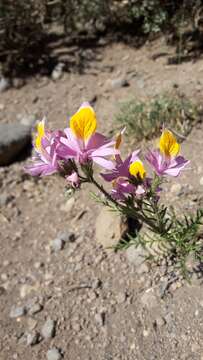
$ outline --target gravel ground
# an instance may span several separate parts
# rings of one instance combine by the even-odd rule
[[[1,247],[0,264],[0,360],[62,360],[203,360],[203,297],[201,272],[192,271],[194,259],[188,258],[188,264],[191,269],[191,284],[184,280],[179,270],[169,261],[163,261],[158,265],[141,264],[134,249],[130,248],[127,252],[115,252],[107,250],[97,239],[97,233],[106,234],[105,223],[95,222],[100,210],[84,189],[72,198],[65,197],[63,179],[58,176],[40,179],[32,179],[22,171],[26,160],[21,160],[11,165],[0,168],[0,243]],[[156,54],[164,45],[159,41],[138,50],[119,44],[103,48],[82,76],[76,73],[64,73],[62,77],[56,81],[46,78],[32,78],[20,89],[10,89],[0,95],[0,123],[12,123],[18,121],[26,125],[30,124],[30,115],[41,116],[47,114],[50,127],[63,127],[68,115],[74,112],[83,100],[92,100],[99,118],[100,128],[108,135],[111,131],[114,117],[120,101],[134,96],[145,98],[166,90],[171,90],[175,83],[183,93],[196,100],[201,100],[203,89],[201,75],[203,71],[203,61],[185,63],[178,66],[168,66],[165,58],[159,57],[156,61],[152,60],[152,54]],[[191,169],[184,173],[178,185],[174,182],[167,184],[165,197],[167,201],[174,204],[180,211],[193,210],[202,202],[203,168],[202,125],[198,125],[192,132],[183,146],[184,155],[191,160]],[[126,152],[130,145],[127,140]]]

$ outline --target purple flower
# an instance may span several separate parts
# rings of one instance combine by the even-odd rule
[[[157,175],[160,176],[168,175],[170,176],[177,177],[180,173],[190,162],[183,157],[178,155],[180,150],[180,144],[178,144],[175,137],[171,131],[164,129],[160,138],[159,143],[159,150],[149,151],[146,157],[146,159],[154,169]]]
[[[149,152],[146,157],[146,159],[154,169],[157,175],[160,176],[168,175],[170,176],[177,177],[180,173],[189,163],[188,159],[187,161],[183,156],[170,157],[166,157],[162,154],[161,154],[159,150],[155,150],[153,151],[149,151]]]
[[[117,178],[117,179],[113,181],[112,186],[111,194],[114,199],[124,201],[128,195],[134,193],[135,191],[135,186],[131,184],[130,184],[128,180],[124,178]]]
[[[113,198],[119,200],[124,201],[128,195],[133,194],[139,197],[143,195],[146,191],[145,186],[145,180],[140,184],[136,185],[132,183],[133,176],[129,170],[132,164],[141,163],[138,156],[140,150],[136,150],[131,154],[123,161],[118,154],[115,158],[115,166],[110,173],[101,173],[101,177],[108,182],[112,182],[112,189],[111,194]]]
[[[121,177],[129,179],[130,175],[129,170],[130,165],[134,162],[138,160],[139,160],[138,154],[140,153],[140,150],[136,150],[138,151],[135,151],[131,154],[123,161],[120,156],[121,155],[117,155],[115,158],[115,162],[114,167],[111,172],[107,173],[101,173],[101,175],[106,181],[111,182],[116,179]]]
[[[46,131],[44,125],[44,118],[38,125],[38,133],[36,138],[34,146],[36,154],[32,159],[32,163],[25,166],[25,171],[33,176],[43,176],[50,175],[58,171],[59,167],[58,163],[59,157],[56,151],[57,147],[57,140],[62,136],[62,132],[57,131],[55,132]]]
[[[71,187],[75,189],[79,187],[80,185],[80,180],[78,175],[77,172],[73,172],[71,175],[67,176],[66,175],[66,179],[71,186]]]
[[[101,134],[95,132],[97,123],[95,113],[92,107],[88,103],[84,103],[78,111],[70,120],[70,128],[67,128],[64,130],[65,136],[60,138],[60,144],[57,148],[58,155],[64,159],[73,159],[82,164],[92,161],[107,169],[112,169],[114,165],[113,161],[105,159],[106,157],[118,154],[120,150],[114,149],[115,141],[109,140]]]

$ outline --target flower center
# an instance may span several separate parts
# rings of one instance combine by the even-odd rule
[[[146,171],[144,167],[142,162],[139,160],[136,161],[130,164],[129,170],[130,174],[137,178],[141,179],[142,180],[144,179],[146,175]]]

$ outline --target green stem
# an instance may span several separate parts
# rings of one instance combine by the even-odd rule
[[[137,209],[136,210],[133,203],[129,207],[124,205],[119,204],[115,199],[113,199],[111,195],[106,191],[102,185],[97,182],[93,176],[89,176],[89,181],[96,186],[98,190],[102,193],[109,202],[115,205],[115,206],[119,211],[127,216],[134,218],[137,220],[147,224],[151,230],[156,232],[160,234],[164,231],[163,222],[160,216],[159,215],[159,209],[157,205],[153,200],[153,198],[149,203],[149,204],[153,211],[154,219],[149,219],[145,212],[141,207]]]
[[[97,182],[92,175],[90,178],[90,182],[96,186],[104,196],[118,208],[120,208],[121,207],[119,203],[114,199],[112,197],[104,188],[104,187]]]

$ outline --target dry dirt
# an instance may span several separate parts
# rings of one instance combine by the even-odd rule
[[[0,360],[44,360],[49,349],[56,347],[64,358],[70,360],[203,360],[203,301],[202,280],[200,275],[193,273],[191,285],[175,274],[169,263],[138,272],[133,264],[129,263],[125,252],[109,252],[95,242],[95,221],[99,208],[84,189],[75,195],[73,200],[67,200],[64,193],[64,180],[57,176],[40,179],[33,179],[23,173],[24,161],[0,169],[1,194],[9,195],[9,203],[0,209],[0,274]],[[162,52],[172,53],[174,50],[165,46],[161,40],[137,50],[119,43],[103,48],[83,74],[65,73],[62,79],[55,82],[48,78],[33,78],[21,89],[11,89],[0,95],[0,121],[7,122],[16,121],[17,115],[35,113],[40,117],[46,114],[50,128],[63,127],[67,124],[67,117],[77,110],[83,100],[93,100],[98,117],[100,129],[108,136],[115,125],[113,120],[121,101],[134,97],[145,98],[176,87],[192,99],[201,102],[203,93],[203,60],[175,65],[167,65],[167,55],[153,60],[152,55]],[[193,210],[201,197],[203,180],[203,148],[202,144],[203,126],[198,124],[183,145],[183,151],[186,157],[191,159],[191,167],[181,178],[182,193],[176,202],[183,210]],[[44,339],[40,335],[36,344],[31,345],[27,343],[29,334],[41,334],[41,330],[47,318],[55,321],[55,333],[52,338]],[[74,232],[75,241],[66,241],[63,250],[53,252],[49,243],[62,232]],[[115,79],[125,77],[130,82],[128,87],[112,88],[109,79]],[[11,310],[21,307],[27,314],[11,319]],[[169,184],[167,196],[170,201],[176,195]]]

